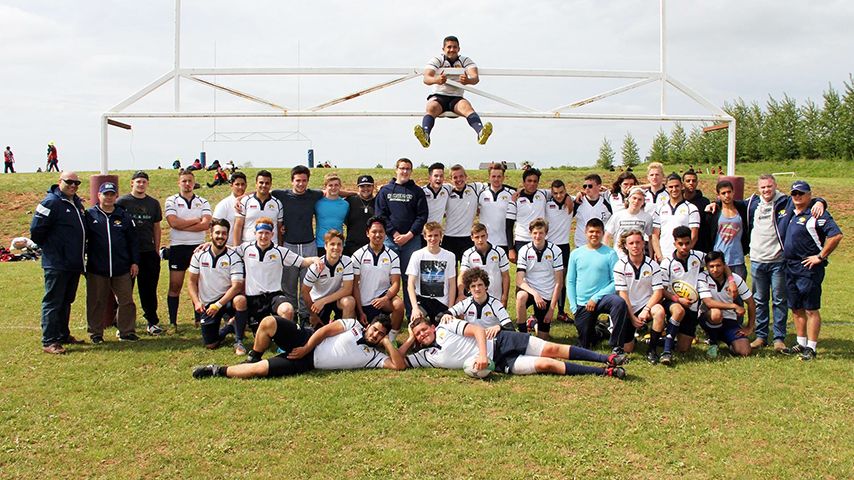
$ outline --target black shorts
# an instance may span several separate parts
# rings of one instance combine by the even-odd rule
[[[438,94],[432,94],[427,97],[428,102],[431,101],[435,101],[440,104],[444,112],[453,112],[456,105],[459,101],[463,100],[463,97],[459,96],[453,96]]]
[[[696,330],[699,324],[698,312],[689,309],[685,309],[685,315],[679,326],[678,334],[685,335],[691,337],[696,337]],[[663,306],[668,317],[670,316],[670,307],[674,302],[668,299],[663,300]]]
[[[448,306],[444,305],[438,300],[429,297],[417,296],[418,307],[421,310],[425,317],[429,318],[432,324],[437,325],[441,319],[439,315],[448,310]]]
[[[197,245],[177,245],[169,247],[169,269],[173,271],[186,271],[189,267],[194,250],[199,246]]]
[[[453,253],[454,253],[457,263],[461,262],[463,254],[465,251],[474,246],[470,236],[466,237],[460,237],[444,236],[441,247]]]
[[[520,241],[516,240],[518,241],[514,241],[514,249],[518,255],[519,252],[523,246],[531,242],[529,241]],[[565,259],[564,261],[566,265],[567,260]]]
[[[253,333],[257,330],[257,326],[264,317],[271,315],[276,315],[278,309],[282,304],[287,302],[282,292],[278,291],[255,296],[247,296],[247,301],[248,321],[249,325],[252,329]]]
[[[531,336],[525,333],[502,329],[497,335],[495,341],[493,356],[496,371],[506,373],[510,372],[518,356],[523,355],[526,353]]]
[[[550,300],[545,300],[547,304],[547,309],[540,309],[536,304],[535,300],[534,295],[528,293],[528,298],[526,302],[526,308],[533,306],[534,308],[534,315],[538,322],[539,323],[543,322],[548,312],[548,309],[550,305]],[[540,330],[544,330],[543,329],[542,325],[538,325]],[[519,320],[517,318],[517,323]]]
[[[202,313],[200,319],[200,324],[203,341],[205,345],[213,344],[219,342],[219,332],[222,318],[227,314],[233,315],[237,312],[231,301],[218,310],[217,314],[212,317],[207,315],[206,313]],[[206,304],[205,307],[206,308],[211,304]]]
[[[324,306],[318,316],[322,324],[327,324],[330,322],[332,313],[335,312],[335,318],[339,319],[343,318],[343,313],[341,309],[337,307],[337,302],[333,302]]]
[[[279,377],[306,372],[314,369],[313,356],[313,351],[300,359],[288,359],[287,355],[294,349],[305,345],[315,330],[308,328],[302,328],[298,323],[274,315],[277,325],[277,329],[272,339],[284,353],[268,359],[269,368],[268,377]]]

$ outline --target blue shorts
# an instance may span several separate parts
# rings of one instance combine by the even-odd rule
[[[742,328],[742,324],[739,321],[730,319],[724,319],[718,330],[719,339],[727,344],[731,346],[736,340],[745,339],[747,341],[748,337],[737,333]],[[708,321],[706,315],[708,314],[703,314],[704,329],[711,325]]]
[[[685,309],[685,314],[679,326],[678,334],[685,335],[691,337],[696,337],[696,330],[699,324],[698,312],[689,309]],[[674,302],[668,299],[663,300],[663,306],[668,317],[670,316],[670,307]]]
[[[210,345],[220,341],[219,330],[220,330],[221,320],[225,314],[229,314],[232,316],[237,312],[230,300],[228,303],[219,309],[217,313],[213,317],[209,316],[205,313],[202,313],[200,319],[200,325],[203,341],[205,345]],[[205,305],[206,309],[209,305],[209,304]]]
[[[495,339],[493,358],[497,372],[510,373],[517,358],[526,353],[531,336],[527,333],[523,333],[502,329],[498,333]]]
[[[438,94],[432,94],[428,96],[428,101],[435,101],[440,104],[444,112],[453,112],[455,105],[464,98],[461,96],[453,96]]]
[[[802,265],[799,260],[786,260],[786,286],[789,310],[802,309],[816,311],[820,309],[822,292],[821,285],[823,281],[825,273],[825,267],[821,264],[809,269]]]

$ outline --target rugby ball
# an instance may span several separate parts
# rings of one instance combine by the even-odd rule
[[[477,356],[472,356],[465,361],[463,367],[465,373],[470,377],[475,378],[482,379],[488,377],[495,369],[495,365],[492,359],[489,359],[489,363],[486,369],[478,370],[474,369],[473,364],[477,360]]]
[[[685,298],[693,302],[697,301],[699,297],[696,289],[688,283],[678,280],[671,283],[671,288],[674,293],[681,298]]]

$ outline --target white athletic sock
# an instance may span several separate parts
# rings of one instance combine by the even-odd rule
[[[817,345],[817,341],[808,341],[807,343],[807,347],[811,348],[814,352],[816,349]]]
[[[798,336],[797,339],[797,343],[802,346],[806,347],[807,345],[807,337],[802,337]]]
[[[394,342],[399,333],[399,330],[396,330],[392,329],[391,331],[390,329],[388,336],[390,341]]]

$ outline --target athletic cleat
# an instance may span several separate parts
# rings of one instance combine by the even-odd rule
[[[246,347],[245,347],[241,341],[236,341],[234,344],[234,351],[235,355],[240,356],[246,355],[247,353]]]
[[[817,354],[815,350],[809,347],[805,347],[803,353],[798,356],[798,360],[803,361],[811,361],[816,359]]]
[[[656,350],[652,349],[650,349],[647,353],[647,359],[650,365],[656,365],[659,361],[659,356]]]
[[[260,362],[262,359],[262,355],[264,354],[259,354],[253,350],[248,352],[247,358],[242,362],[240,363],[244,364],[248,364]]]
[[[792,346],[784,349],[779,352],[785,355],[799,355],[803,354],[808,347],[806,347],[796,343]]]
[[[624,380],[626,376],[626,373],[624,368],[617,366],[613,366],[611,367],[606,367],[604,375],[607,376],[614,377],[621,380]]]
[[[194,378],[199,379],[206,378],[214,376],[219,372],[220,366],[211,364],[213,365],[201,366],[197,367],[193,369],[192,375]]]
[[[421,125],[416,125],[414,128],[414,133],[416,137],[424,148],[428,148],[431,143],[429,133],[425,132]]]
[[[556,318],[556,320],[561,322],[568,323],[569,323],[569,316],[565,313],[559,313]]]
[[[616,352],[609,355],[606,361],[607,364],[611,366],[617,366],[626,364],[628,360],[628,355],[623,352]]]
[[[98,345],[104,343],[104,338],[101,336],[96,335],[91,337],[91,340],[94,345]]]
[[[608,324],[604,322],[597,321],[595,327],[594,327],[600,339],[606,339],[610,337],[611,333],[608,328]]]
[[[706,356],[710,358],[716,358],[718,355],[718,346],[719,345],[715,344],[713,345],[709,345],[708,350],[707,348]]]
[[[128,333],[130,334],[122,335],[119,337],[120,341],[125,342],[136,342],[140,339],[139,338],[135,333]]]
[[[116,338],[120,338],[121,336],[121,332],[117,329],[115,334]]]
[[[671,365],[673,362],[673,356],[671,352],[665,352],[660,356],[659,361],[660,363],[666,365]]]
[[[528,332],[535,333],[536,335],[537,327],[537,321],[536,317],[532,316],[531,316],[526,320],[526,324]]]
[[[151,336],[156,336],[160,335],[164,333],[164,330],[162,329],[157,325],[149,325],[146,330],[148,334],[153,335]]]
[[[478,143],[481,145],[485,145],[488,139],[493,132],[493,128],[492,123],[488,122],[484,124],[482,129],[478,135]]]

